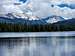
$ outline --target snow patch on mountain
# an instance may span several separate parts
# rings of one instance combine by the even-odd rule
[[[48,24],[49,23],[56,23],[56,22],[65,20],[65,19],[59,16],[52,16],[51,18],[50,16],[48,20],[46,20]]]

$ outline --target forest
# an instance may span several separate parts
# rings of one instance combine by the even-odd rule
[[[58,23],[52,24],[48,24],[42,25],[44,24],[40,25],[41,24],[35,25],[29,25],[23,24],[19,24],[5,23],[0,23],[0,32],[46,32],[59,31],[75,31],[75,25],[65,24],[56,24]]]

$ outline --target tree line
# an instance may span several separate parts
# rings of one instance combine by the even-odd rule
[[[35,25],[29,25],[23,24],[19,24],[5,23],[0,23],[0,32],[45,32],[58,31],[75,31],[75,25],[68,25],[54,24],[50,24],[42,25],[44,24],[40,25],[41,24]]]

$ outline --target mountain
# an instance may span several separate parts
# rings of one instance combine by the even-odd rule
[[[0,17],[0,23],[5,23],[9,24],[7,23],[17,24],[21,24],[32,25],[45,24],[47,24],[46,21],[42,20],[31,20],[19,18],[9,19],[11,18]]]
[[[75,31],[75,18],[71,19],[63,21],[62,21],[55,23],[52,24],[54,27],[58,29],[58,31]]]
[[[75,18],[73,18],[68,20],[62,21],[55,23],[54,24],[66,25],[75,25]]]
[[[50,16],[46,18],[42,18],[34,19],[35,20],[31,19],[30,21],[30,17],[29,17],[25,15],[19,14],[20,15],[16,14],[9,13],[5,15],[4,14],[1,18],[0,16],[0,22],[3,22],[16,24],[16,23],[21,24],[25,24],[29,25],[27,24],[32,25],[42,24],[55,23],[59,21],[63,21],[65,19],[59,16]]]
[[[48,20],[47,19],[47,23],[52,23],[50,24],[55,23],[61,21],[62,21],[66,20],[60,16],[50,16]]]

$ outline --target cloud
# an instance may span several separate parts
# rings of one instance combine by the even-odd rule
[[[71,4],[73,3],[74,5],[75,1],[73,0],[27,0],[27,2],[25,3],[19,2],[19,0],[1,0],[0,5],[1,9],[0,7],[0,14],[5,14],[13,12],[16,13],[22,13],[27,14],[31,16],[32,14],[32,16],[36,16],[40,18],[46,18],[46,17],[54,15],[64,17],[66,19],[71,18],[75,18],[75,9],[71,9],[67,7],[60,8],[62,7],[56,6],[62,3]],[[17,6],[12,4],[15,3],[18,2],[22,4],[18,6],[17,4]],[[52,7],[52,5],[53,5],[53,6]]]
[[[21,11],[19,7],[14,5],[14,3],[17,3],[19,1],[17,0],[2,0],[0,3],[0,8],[1,6],[0,10],[0,14],[5,14],[13,12],[21,12]]]
[[[73,1],[69,0],[68,1],[66,0],[61,1],[63,0],[30,0],[29,4],[30,2],[32,7],[30,8],[32,11],[33,15],[37,16],[41,18],[54,15],[60,16],[66,18],[64,19],[70,18],[68,19],[73,18],[75,18],[75,9],[71,9],[67,7],[61,8],[56,5],[63,3],[61,2],[64,2],[69,4],[70,3],[71,5],[72,1],[74,4],[75,1],[71,0]],[[54,7],[51,6],[53,3]]]
[[[70,4],[74,3],[75,5],[75,0],[63,0],[64,3]]]

